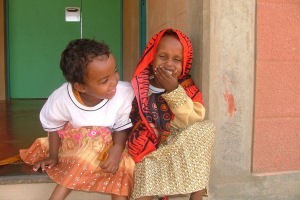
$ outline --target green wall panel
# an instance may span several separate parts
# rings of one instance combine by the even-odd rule
[[[122,5],[120,0],[105,0],[107,1],[101,0],[89,0],[87,1],[83,1],[83,17],[82,15],[83,21],[83,37],[93,38],[98,40],[102,40],[109,45],[111,50],[115,57],[117,62],[120,74],[122,74],[122,70],[121,66],[122,62],[122,26],[121,22],[122,18]],[[95,5],[98,5],[96,11],[95,10]]]
[[[60,54],[69,41],[81,37],[81,30],[84,38],[92,38],[106,41],[110,46],[117,59],[117,62],[121,65],[121,6],[121,1],[117,0],[112,1],[108,0],[47,0],[32,0],[28,1],[18,0],[7,0],[8,34],[8,54],[9,88],[10,98],[47,98],[51,92],[61,84],[64,80],[59,67]],[[81,7],[82,4],[82,13],[83,19],[81,27],[81,22],[65,22],[65,7]]]

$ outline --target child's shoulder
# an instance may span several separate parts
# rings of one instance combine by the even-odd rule
[[[134,96],[134,92],[132,86],[130,82],[123,81],[119,81],[117,87],[117,95],[127,96],[132,97]]]
[[[126,81],[119,81],[118,84],[118,86],[123,87],[128,87],[132,88],[131,83]]]
[[[68,95],[68,91],[70,90],[71,86],[69,83],[65,82],[66,83],[63,83],[50,94],[48,98],[56,98],[60,97],[65,98],[66,95]]]
[[[53,91],[51,94],[64,92],[68,90],[69,84],[68,82],[65,82],[63,83],[58,87],[54,90]]]
[[[132,91],[133,93],[133,89],[131,83],[126,81],[119,81],[118,84],[117,88],[120,88],[122,90],[126,90],[128,92]]]

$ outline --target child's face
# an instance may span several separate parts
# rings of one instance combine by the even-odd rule
[[[153,63],[152,61],[153,70],[154,72],[156,67],[161,66],[171,74],[172,74],[172,76],[177,78],[181,75],[182,71],[183,52],[183,48],[182,45],[178,39],[174,36],[166,35],[161,40],[157,48],[154,58]]]
[[[84,101],[89,101],[90,103],[94,102],[98,102],[103,99],[111,99],[115,95],[116,91],[116,87],[119,80],[119,76],[115,60],[111,53],[109,57],[105,55],[96,57],[87,65],[87,69],[86,73],[84,77],[84,84],[81,84],[81,90],[79,90],[84,96]]]

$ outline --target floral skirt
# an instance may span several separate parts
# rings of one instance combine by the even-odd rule
[[[136,164],[136,168],[134,176],[134,188],[131,198],[134,199],[145,196],[158,196],[182,194],[186,194],[198,191],[206,188],[208,184],[208,180],[210,171],[210,167],[212,152],[214,144],[215,132],[215,127],[210,121],[203,121],[202,122],[198,122],[184,129],[179,130],[171,129],[171,133],[164,144],[163,142],[158,149],[144,157],[144,158],[141,162]]]
[[[59,160],[58,164],[50,169],[46,169],[46,172],[51,179],[58,184],[70,189],[92,192],[98,192],[126,196],[130,195],[133,184],[133,173],[135,165],[134,162],[127,152],[127,150],[124,150],[118,171],[115,174],[102,172],[99,166],[100,162],[98,159],[99,154],[111,144],[112,140],[111,133],[108,128],[100,127],[92,127],[74,128],[70,125],[68,125],[63,129],[58,132],[61,139],[61,145],[59,151]],[[48,137],[36,139],[29,149],[20,149],[21,159],[26,163],[31,165],[48,157],[49,149]]]

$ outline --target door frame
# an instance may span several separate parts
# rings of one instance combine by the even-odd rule
[[[5,46],[6,48],[5,42],[6,44],[5,35],[5,0],[0,0],[0,101],[2,100],[6,100],[7,96],[6,79],[6,57]]]

